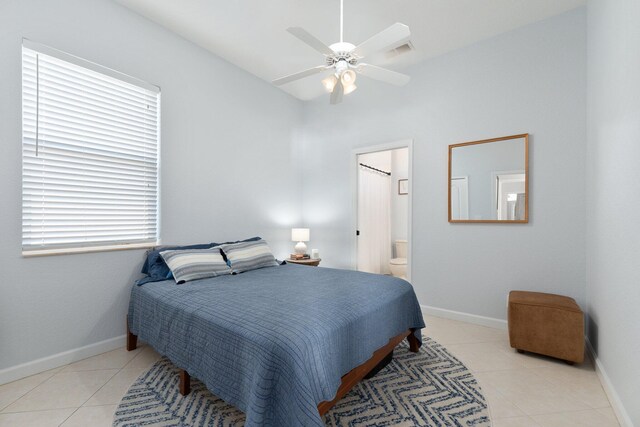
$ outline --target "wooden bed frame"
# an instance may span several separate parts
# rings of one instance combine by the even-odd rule
[[[326,413],[360,381],[390,354],[394,349],[403,339],[408,338],[410,352],[419,352],[419,342],[413,333],[415,329],[409,329],[390,339],[388,343],[375,351],[371,358],[342,376],[341,380],[341,384],[334,399],[330,401],[323,401],[318,406],[318,410],[321,417]],[[181,395],[188,395],[190,392],[190,375],[186,370],[180,369],[180,377],[179,390]],[[128,351],[136,350],[137,345],[137,336],[130,332],[127,320],[127,343],[126,347]]]

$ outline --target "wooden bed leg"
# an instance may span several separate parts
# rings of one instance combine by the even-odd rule
[[[409,350],[412,352],[418,352],[419,350],[420,344],[418,340],[415,336],[414,334],[414,330],[411,330],[411,332],[407,337],[407,339],[409,343]]]
[[[128,321],[128,316],[126,317],[127,331],[127,338],[126,347],[127,351],[131,351],[136,349],[137,347],[137,336],[130,332]]]
[[[189,394],[190,392],[190,377],[189,373],[185,370],[181,369],[180,372],[180,379],[179,390],[181,395],[185,396]]]

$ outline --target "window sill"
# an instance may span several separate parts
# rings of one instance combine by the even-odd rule
[[[148,249],[159,245],[159,242],[148,242],[150,243],[127,244],[98,246],[74,248],[69,248],[47,249],[22,251],[22,256],[26,258],[38,257],[43,256],[60,255],[81,254],[86,253],[103,252],[127,250],[142,249]]]

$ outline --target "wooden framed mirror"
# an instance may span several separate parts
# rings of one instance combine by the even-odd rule
[[[529,133],[449,145],[448,184],[448,222],[453,223],[528,223],[529,191],[528,149]]]

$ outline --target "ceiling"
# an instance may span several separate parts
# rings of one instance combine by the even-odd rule
[[[289,26],[301,26],[328,45],[339,40],[339,0],[231,0],[223,1],[201,0],[115,0],[123,5],[266,81],[322,64],[324,57],[285,31]],[[390,59],[384,56],[368,62],[398,70],[420,61],[451,51],[583,5],[587,0],[344,0],[344,40],[356,45],[395,22],[407,24],[411,28],[413,50]],[[325,93],[317,75],[282,86],[282,90],[302,100],[311,99]]]

